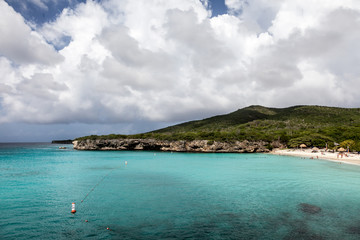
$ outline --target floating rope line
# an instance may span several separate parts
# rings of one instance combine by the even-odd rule
[[[115,168],[111,170],[98,181],[94,186],[85,196],[81,201],[80,204],[84,202],[84,200],[88,197],[90,193],[92,193],[99,184],[111,173],[115,170],[121,168],[119,167],[117,168]]]
[[[108,173],[101,178],[93,187],[85,196],[81,201],[80,204],[81,205],[90,194],[91,193],[95,190],[97,186],[99,186],[100,183],[109,175],[115,170],[119,169],[120,168],[122,167],[120,165],[119,167],[111,169]],[[75,208],[75,204],[73,201],[72,206],[72,208],[71,213],[75,214],[76,212]],[[127,164],[127,161],[125,161],[125,168]],[[88,220],[85,220],[85,222],[88,222]]]

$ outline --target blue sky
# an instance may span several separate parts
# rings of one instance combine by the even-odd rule
[[[59,15],[64,8],[75,8],[78,3],[83,2],[87,2],[80,0],[70,1],[66,0],[52,1],[34,1],[28,0],[24,1],[14,0],[5,0],[15,11],[19,13],[28,21],[30,21],[40,25],[47,22],[55,20],[57,15]]]
[[[344,1],[276,0],[227,0],[223,1],[189,0],[105,0],[101,1],[65,0],[0,0],[0,69],[0,142],[39,141],[50,141],[54,139],[67,139],[85,135],[118,133],[127,134],[145,132],[177,123],[226,113],[254,104],[276,107],[286,107],[294,105],[320,105],[346,107],[359,107],[358,90],[360,86],[359,51],[353,51],[360,47],[360,3],[355,0]]]
[[[77,4],[86,2],[86,0],[60,0],[52,1],[30,0],[5,0],[15,11],[19,13],[28,21],[30,21],[40,25],[50,21],[54,21],[64,8],[74,8]],[[215,16],[226,14],[228,9],[225,4],[224,0],[213,0],[209,2],[209,7],[212,11],[212,15]],[[101,3],[101,0],[97,1]]]

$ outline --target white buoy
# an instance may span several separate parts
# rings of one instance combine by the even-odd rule
[[[72,208],[71,213],[74,213],[72,214],[76,213],[75,207],[75,203],[72,203]]]

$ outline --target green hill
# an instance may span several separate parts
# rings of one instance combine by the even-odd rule
[[[146,133],[133,135],[120,135],[90,136],[78,139],[93,138],[150,138],[162,140],[204,140],[228,142],[245,140],[254,141],[262,140],[270,143],[275,141],[279,141],[291,147],[297,147],[302,143],[311,146],[324,147],[327,143],[330,148],[336,142],[348,146],[354,150],[360,150],[360,108],[342,108],[315,106],[297,106],[286,108],[270,108],[259,106],[250,106],[228,114],[216,116],[202,120],[188,122]]]

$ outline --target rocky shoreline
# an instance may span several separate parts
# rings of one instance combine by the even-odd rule
[[[246,140],[242,141],[237,141],[233,143],[221,142],[204,140],[182,141],[165,141],[150,139],[99,139],[95,140],[87,139],[88,140],[73,141],[74,149],[81,150],[97,150],[101,151],[110,150],[137,150],[160,151],[185,152],[193,152],[216,153],[262,153],[269,152],[271,151],[267,148],[268,142],[262,141],[251,142]]]

